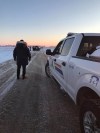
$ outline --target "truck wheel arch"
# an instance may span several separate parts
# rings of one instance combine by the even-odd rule
[[[76,104],[79,105],[81,105],[85,100],[90,99],[99,99],[100,98],[95,91],[94,92],[91,88],[85,87],[81,87],[83,88],[80,88],[77,94],[76,100]]]

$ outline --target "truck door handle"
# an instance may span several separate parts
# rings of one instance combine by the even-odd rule
[[[53,60],[56,62],[56,59]]]
[[[62,65],[65,66],[66,66],[66,62],[62,62]]]

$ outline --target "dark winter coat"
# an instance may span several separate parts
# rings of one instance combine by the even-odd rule
[[[17,66],[19,64],[24,65],[28,65],[28,60],[31,60],[31,55],[29,50],[27,46],[25,46],[25,44],[18,42],[20,43],[17,43],[15,48],[13,52],[13,56],[14,60],[18,61],[17,62]]]

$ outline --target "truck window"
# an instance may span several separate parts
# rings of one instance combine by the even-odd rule
[[[84,57],[86,57],[87,52],[89,54],[90,54],[96,50],[96,47],[100,45],[100,36],[84,36],[82,40],[79,48],[77,54],[77,56]]]
[[[64,40],[60,41],[56,47],[53,52],[53,55],[58,54],[62,53],[61,52],[61,48]]]
[[[61,53],[62,56],[64,56],[68,55],[69,52],[71,47],[74,40],[74,38],[69,38],[71,39],[66,39],[63,46]]]

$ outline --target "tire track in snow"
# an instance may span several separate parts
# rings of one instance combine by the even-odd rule
[[[8,79],[0,88],[0,100],[2,100],[7,93],[9,91],[16,81],[16,73],[15,73],[9,78]]]

